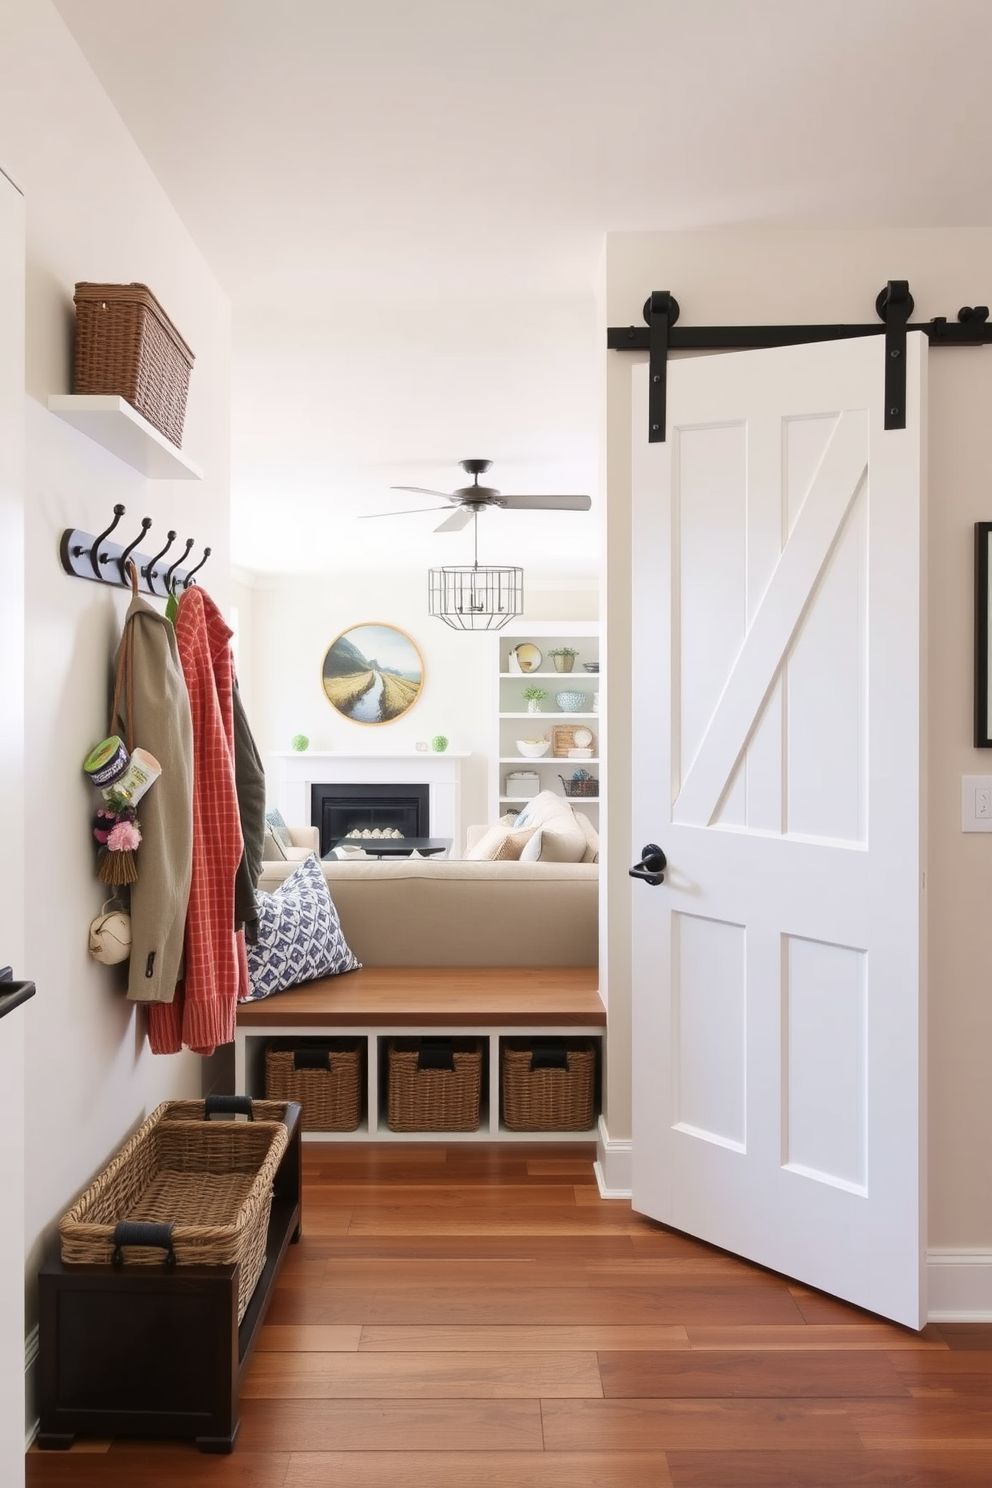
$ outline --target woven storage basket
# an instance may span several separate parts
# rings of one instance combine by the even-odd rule
[[[564,791],[565,796],[571,798],[575,797],[598,798],[599,790],[599,782],[598,778],[588,775],[583,778],[574,777],[567,779],[559,775]]]
[[[288,1129],[280,1119],[214,1122],[203,1120],[204,1102],[164,1103],[157,1108],[59,1222],[63,1263],[101,1264],[125,1258],[128,1264],[162,1264],[162,1246],[121,1241],[128,1249],[124,1258],[113,1233],[121,1223],[172,1224],[171,1239],[176,1265],[240,1265],[238,1318],[240,1323],[264,1267],[274,1176],[288,1144]],[[255,1117],[280,1110],[275,1104],[254,1102]]]
[[[587,1131],[594,1125],[595,1047],[590,1039],[554,1039],[550,1040],[505,1040],[502,1045],[503,1122],[508,1129],[518,1131]]]
[[[388,1126],[391,1131],[473,1131],[479,1128],[482,1060],[481,1040],[472,1038],[435,1040],[411,1039],[391,1039],[388,1046]]]
[[[194,355],[147,286],[137,283],[124,285],[81,282],[75,285],[76,325],[73,388],[75,394],[112,394],[122,397],[177,447],[181,446],[188,389]]]
[[[289,1049],[267,1048],[265,1059],[265,1086],[267,1099],[299,1102],[302,1106],[302,1129],[306,1131],[355,1131],[359,1125],[361,1117],[362,1066],[360,1045],[355,1041],[331,1040],[329,1046]]]

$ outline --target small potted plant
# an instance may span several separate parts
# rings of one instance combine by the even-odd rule
[[[551,648],[548,653],[552,657],[556,671],[564,673],[572,671],[575,659],[578,653],[575,648],[567,647]]]
[[[548,695],[546,690],[539,686],[532,684],[524,688],[522,696],[526,700],[528,712],[535,713],[541,711],[540,704]]]

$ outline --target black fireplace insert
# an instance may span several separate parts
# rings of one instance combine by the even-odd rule
[[[319,828],[321,856],[329,851],[334,844],[351,833],[375,829],[392,829],[407,837],[428,837],[430,832],[430,789],[428,784],[319,784],[311,786],[311,824]]]

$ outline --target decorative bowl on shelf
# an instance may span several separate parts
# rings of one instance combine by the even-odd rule
[[[550,746],[550,741],[545,739],[537,740],[516,740],[516,750],[523,756],[529,758],[539,758],[546,754]]]
[[[537,646],[529,642],[524,642],[517,645],[513,650],[513,654],[522,673],[526,673],[539,670],[543,661],[542,653]]]
[[[599,673],[599,662],[585,662],[583,665],[584,670],[590,673]]]
[[[588,701],[588,695],[577,691],[563,691],[555,694],[555,701],[559,710],[563,712],[580,712],[587,709]]]

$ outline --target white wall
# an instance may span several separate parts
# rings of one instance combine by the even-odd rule
[[[86,753],[107,731],[111,663],[127,601],[124,592],[64,575],[57,560],[59,536],[67,525],[97,533],[108,524],[115,501],[128,507],[121,530],[133,535],[143,514],[154,518],[148,541],[172,527],[214,550],[201,579],[222,605],[227,603],[229,555],[229,312],[226,299],[48,0],[6,0],[0,12],[0,160],[25,193],[27,219],[26,516],[25,553],[27,846],[22,865],[15,856],[27,903],[24,970],[39,986],[26,1023],[26,1234],[29,1324],[33,1310],[32,1278],[61,1212],[132,1128],[162,1099],[199,1092],[203,1062],[191,1055],[154,1059],[146,1049],[141,1018],[123,996],[119,972],[96,965],[86,953],[86,928],[106,894],[95,878],[89,823],[95,799],[79,768]],[[183,448],[207,471],[203,483],[149,482],[46,411],[48,393],[69,391],[73,282],[83,279],[148,283],[196,353]]]
[[[269,769],[272,752],[289,750],[294,734],[307,734],[311,749],[351,753],[405,752],[439,732],[448,736],[451,749],[472,753],[464,763],[461,820],[468,824],[487,820],[487,761],[494,737],[493,698],[494,636],[456,631],[428,613],[426,571],[376,572],[357,570],[279,579],[256,579],[250,603],[251,660],[247,668],[242,659],[242,683],[251,724]],[[425,680],[420,698],[408,714],[389,725],[364,726],[341,717],[329,704],[321,686],[321,665],[328,646],[342,630],[370,620],[392,625],[408,633],[423,655]],[[597,618],[597,586],[537,576],[530,580],[525,570],[525,620]],[[239,618],[246,614],[246,590],[238,586]]]
[[[973,522],[992,518],[992,349],[934,349],[930,351],[929,718],[929,1142],[930,1248],[992,1248],[992,1021],[989,984],[992,967],[992,838],[960,834],[960,775],[992,772],[992,758],[972,747],[973,610]],[[669,289],[680,299],[683,325],[874,320],[874,298],[890,278],[908,278],[916,303],[915,320],[955,316],[959,306],[992,300],[992,233],[985,231],[844,231],[731,229],[701,233],[609,236],[606,254],[605,324],[643,324],[641,308],[651,289]],[[607,1121],[611,1138],[630,1134],[629,907],[630,804],[620,763],[629,749],[630,681],[623,673],[629,650],[630,369],[637,354],[607,352],[609,561],[607,604],[610,748],[609,891],[610,1052]]]

